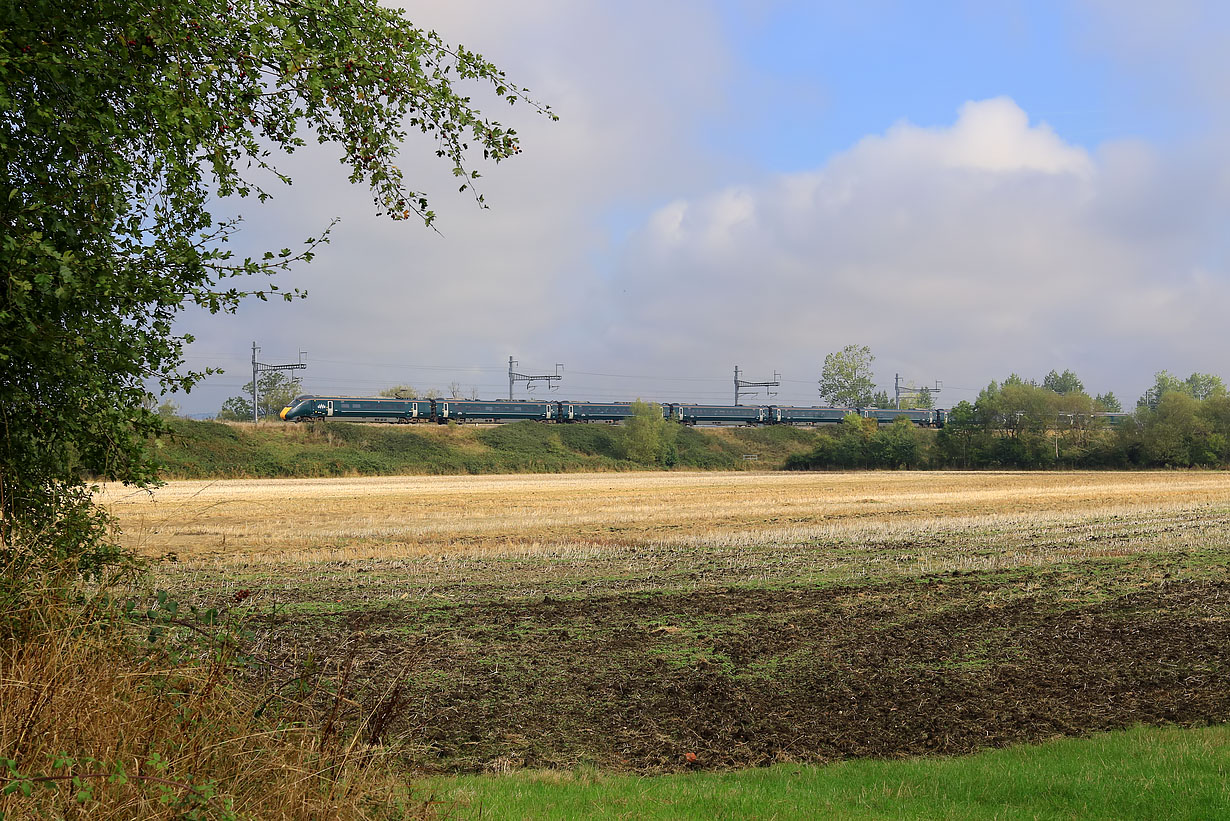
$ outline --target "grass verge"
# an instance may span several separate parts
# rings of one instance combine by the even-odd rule
[[[167,434],[157,444],[164,477],[184,479],[530,473],[637,470],[648,467],[628,458],[627,428],[616,425],[550,425],[528,421],[492,426],[366,424],[318,421],[299,425],[272,423],[227,423],[174,419]],[[815,447],[818,434],[814,429],[770,428],[679,429],[675,465],[685,468],[712,470],[779,469],[791,455],[804,453]]]
[[[424,783],[461,818],[712,818],[973,819],[1207,819],[1225,817],[1230,805],[1230,725],[1197,728],[1142,728],[986,752],[959,758],[923,758],[904,761],[849,761],[823,766],[784,765],[744,771],[645,777],[603,775],[594,770],[517,772],[503,775],[441,778]]]

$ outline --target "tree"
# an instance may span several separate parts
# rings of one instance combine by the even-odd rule
[[[1221,378],[1213,374],[1193,373],[1184,381],[1188,392],[1195,399],[1202,400],[1216,396],[1222,396],[1226,394],[1226,388]]]
[[[241,395],[230,397],[224,401],[216,417],[219,421],[251,421],[253,417],[251,398]]]
[[[1155,374],[1155,384],[1137,402],[1138,407],[1147,406],[1155,409],[1167,393],[1179,393],[1200,400],[1213,396],[1220,396],[1226,394],[1226,388],[1221,378],[1215,375],[1196,372],[1191,374],[1187,379],[1181,379],[1164,370]]]
[[[1105,412],[1122,412],[1122,407],[1120,402],[1112,391],[1096,396],[1094,402]]]
[[[857,413],[848,413],[837,427],[832,455],[835,464],[841,467],[863,467],[867,466],[869,445],[874,431],[878,430],[878,423],[864,418]]]
[[[666,418],[661,405],[638,400],[631,404],[631,415],[622,422],[625,429],[625,451],[627,459],[646,465],[659,464],[670,467],[674,461],[674,440],[677,427],[674,423]]]
[[[259,375],[259,386],[257,412],[258,418],[277,417],[281,410],[291,404],[294,399],[302,393],[302,386],[300,380],[278,371],[268,371]],[[251,398],[253,384],[250,380],[244,387],[241,395],[231,397],[226,400],[217,416],[218,419],[230,421],[253,421]]]
[[[968,467],[970,463],[970,446],[980,434],[985,435],[982,428],[979,424],[977,410],[968,401],[962,400],[949,410],[946,423],[937,435],[940,446],[948,458],[955,461],[959,458],[962,467]]]
[[[931,389],[924,386],[913,399],[912,404],[914,408],[923,409],[930,409],[934,408],[934,399]]]
[[[874,394],[871,398],[870,406],[880,408],[888,408],[892,406],[893,402],[888,396],[887,391],[881,390]]]
[[[379,392],[379,396],[393,398],[415,399],[420,397],[417,390],[411,386],[403,384],[384,389]]]
[[[1072,370],[1066,370],[1061,374],[1053,370],[1044,378],[1042,386],[1058,394],[1063,395],[1071,393],[1081,393],[1085,391],[1083,383]]]
[[[917,430],[914,424],[907,419],[899,417],[890,425],[878,429],[872,434],[868,447],[868,451],[871,463],[876,466],[897,468],[914,466],[918,463],[920,450]]]
[[[847,345],[842,351],[828,354],[825,360],[819,384],[820,395],[834,406],[845,407],[862,407],[871,405],[874,390],[873,375],[870,367],[875,358],[867,346]]]
[[[426,196],[407,181],[393,160],[408,128],[422,132],[467,191],[476,177],[470,157],[499,162],[520,152],[517,133],[484,116],[471,101],[468,85],[482,84],[501,100],[526,100],[526,93],[480,56],[413,26],[401,12],[368,0],[165,0],[152,4],[102,0],[82,4],[29,0],[0,6],[0,267],[6,278],[0,306],[0,560],[17,555],[17,543],[37,539],[47,555],[97,537],[103,528],[82,474],[146,485],[157,478],[149,440],[163,429],[163,420],[141,402],[154,382],[161,393],[189,389],[205,374],[182,370],[185,338],[174,335],[174,318],[189,305],[230,313],[247,297],[290,296],[262,278],[310,257],[323,236],[309,237],[302,245],[236,259],[227,247],[240,221],[215,219],[211,209],[216,198],[271,196],[254,175],[290,182],[272,163],[305,144],[303,133],[339,147],[351,181],[369,185],[378,212],[397,220],[435,221]],[[27,572],[9,562],[9,573]]]
[[[1205,462],[1203,457],[1207,448],[1201,447],[1208,428],[1199,417],[1200,401],[1183,391],[1168,391],[1161,398],[1155,411],[1148,416],[1143,433],[1144,448],[1149,461],[1154,464],[1175,467],[1184,467]]]

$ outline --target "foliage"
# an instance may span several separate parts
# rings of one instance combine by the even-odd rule
[[[245,297],[269,298],[278,286],[252,280],[310,259],[322,236],[309,237],[297,251],[286,248],[239,260],[227,248],[239,220],[216,221],[210,207],[217,197],[270,197],[260,179],[290,180],[275,170],[274,156],[306,145],[300,131],[339,147],[351,181],[369,185],[378,211],[396,220],[435,221],[427,200],[392,162],[408,128],[421,131],[467,190],[475,177],[469,156],[500,162],[520,151],[516,132],[482,116],[460,84],[480,84],[510,103],[526,95],[484,58],[413,26],[400,12],[367,0],[338,3],[321,0],[169,0],[155,4],[101,0],[83,5],[33,0],[0,8],[0,227],[0,265],[5,277],[0,313],[0,552],[27,549],[55,527],[65,497],[80,500],[81,473],[144,486],[156,480],[152,441],[165,425],[160,415],[142,405],[151,383],[162,393],[190,389],[204,374],[182,371],[184,342],[173,330],[174,318],[191,305],[214,312],[233,312]]]
[[[936,442],[941,457],[947,464],[967,469],[971,463],[971,446],[980,430],[976,409],[971,403],[963,400],[949,410],[945,426],[937,435]]]
[[[1170,467],[1217,466],[1230,464],[1230,397],[1219,393],[1201,401],[1183,392],[1171,391],[1162,396],[1155,409],[1138,411],[1140,424],[1125,436],[1128,445],[1142,464]]]
[[[1221,378],[1215,375],[1195,372],[1185,379],[1180,379],[1164,370],[1155,374],[1155,383],[1138,401],[1137,406],[1155,408],[1168,393],[1178,393],[1200,400],[1226,394],[1226,388]]]
[[[947,426],[936,438],[943,461],[961,466],[1046,467],[1112,467],[1133,464],[1145,467],[1230,465],[1226,444],[1230,439],[1230,418],[1223,416],[1223,409],[1230,406],[1224,395],[1211,390],[1206,400],[1196,399],[1190,392],[1194,387],[1220,384],[1220,379],[1197,374],[1190,382],[1175,380],[1162,371],[1158,384],[1181,385],[1180,389],[1164,390],[1155,410],[1143,405],[1133,419],[1112,425],[1097,414],[1119,406],[1112,393],[1094,399],[1079,390],[1060,394],[1012,376],[1001,385],[992,382],[973,406],[963,402],[949,411]]]
[[[1112,393],[1094,399],[1078,389],[1060,393],[1014,374],[1001,383],[992,381],[973,404],[963,400],[948,410],[945,426],[933,435],[898,425],[864,432],[853,415],[834,430],[824,431],[813,452],[792,456],[786,466],[795,469],[910,466],[1015,468],[1194,467],[1230,466],[1230,396],[1217,389],[1219,377],[1197,374],[1188,380],[1176,380],[1162,372],[1158,382],[1176,387],[1164,391],[1155,409],[1143,405],[1132,418],[1110,421],[1101,414],[1118,405]],[[1192,395],[1197,391],[1209,394],[1202,400]]]
[[[897,418],[892,424],[876,430],[871,437],[868,450],[869,461],[874,464],[898,468],[910,468],[918,466],[920,455],[919,435],[916,426],[906,418]]]
[[[811,453],[793,455],[787,460],[786,468],[796,470],[836,467],[841,468],[910,468],[923,466],[925,460],[927,440],[932,437],[905,418],[900,418],[881,428],[875,420],[864,418],[855,413],[850,413],[832,431],[823,431],[819,441]]]
[[[409,385],[400,384],[381,390],[378,395],[382,397],[411,399],[415,399],[419,398],[419,394],[415,388]]]
[[[820,395],[831,404],[838,407],[862,407],[871,405],[874,389],[873,376],[871,367],[874,357],[867,346],[847,345],[842,351],[828,354],[825,359],[819,384]]]
[[[919,390],[918,394],[911,398],[910,407],[921,409],[932,409],[935,407],[933,394],[931,390],[925,386]]]
[[[780,467],[791,454],[811,450],[820,435],[813,429],[780,428],[694,429],[672,424],[667,427],[669,441],[661,450],[661,459],[642,464],[628,459],[628,428],[623,425],[587,424],[557,425],[525,421],[488,427],[462,426],[368,424],[320,420],[299,425],[243,426],[176,418],[158,449],[166,477],[188,479],[315,476],[528,473],[624,470],[670,466],[709,470],[772,469]],[[758,461],[744,461],[744,454],[757,453]]]
[[[276,418],[282,409],[290,405],[294,399],[302,393],[302,385],[299,377],[293,377],[279,371],[268,371],[259,375],[258,384],[257,410],[260,418]],[[253,421],[251,398],[253,382],[250,381],[244,385],[242,394],[228,398],[217,415],[218,419],[225,421]]]
[[[1097,395],[1094,400],[1103,412],[1122,412],[1122,406],[1119,400],[1112,391]]]
[[[1065,370],[1061,375],[1052,369],[1043,380],[1042,387],[1061,395],[1072,393],[1084,393],[1084,384],[1072,370]]]
[[[136,561],[116,544],[113,519],[92,502],[92,487],[60,485],[57,492],[31,496],[23,513],[26,522],[39,522],[38,529],[10,527],[0,563],[0,640],[28,640],[43,624],[55,620],[65,602],[78,597],[74,593],[76,583],[82,579],[105,584],[133,574],[138,567]]]
[[[625,457],[631,461],[644,465],[659,465],[668,467],[674,465],[677,459],[674,440],[678,425],[666,418],[661,405],[638,400],[631,405],[632,415],[624,420],[625,436]]]

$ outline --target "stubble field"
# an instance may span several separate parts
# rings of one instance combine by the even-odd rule
[[[347,673],[350,720],[368,720],[368,741],[395,745],[415,768],[445,771],[486,771],[593,764],[605,769],[648,772],[925,753],[949,753],[1143,723],[1230,721],[1230,475],[1215,473],[899,473],[846,474],[622,474],[175,482],[149,495],[110,487],[103,494],[134,548],[156,561],[156,581],[183,601],[247,612],[262,656],[284,663],[309,658]]]

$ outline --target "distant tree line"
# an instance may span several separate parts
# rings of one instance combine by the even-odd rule
[[[916,428],[904,420],[882,427],[851,413],[839,426],[823,431],[814,451],[794,456],[787,466],[796,469],[852,468],[982,468],[1213,467],[1230,466],[1230,397],[1222,380],[1215,375],[1195,373],[1183,380],[1164,371],[1156,375],[1154,386],[1141,397],[1133,413],[1111,418],[1099,414],[1122,411],[1119,400],[1111,393],[1090,397],[1075,374],[1050,372],[1041,384],[1013,375],[984,389],[975,402],[962,401],[949,410],[946,426],[937,431]]]

